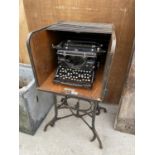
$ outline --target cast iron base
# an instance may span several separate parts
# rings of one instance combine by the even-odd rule
[[[73,107],[73,105],[69,105],[68,101],[67,100],[71,98],[73,98],[74,97],[70,97],[66,96],[61,99],[61,103],[59,105],[55,102],[54,104],[55,114],[54,118],[48,123],[46,125],[44,129],[44,131],[46,131],[48,126],[51,125],[49,126],[54,126],[56,121],[72,116],[74,116],[82,119],[85,124],[90,128],[93,133],[93,137],[92,137],[91,141],[95,141],[93,140],[97,139],[99,143],[99,146],[102,150],[103,146],[102,148],[102,143],[95,128],[95,116],[100,114],[101,109],[105,112],[107,112],[106,108],[102,107],[100,107],[98,102],[91,101],[87,101],[89,104],[89,108],[85,109],[80,109],[80,105],[79,98],[77,102]],[[69,109],[71,113],[72,114],[68,115],[62,117],[58,117],[58,110],[60,109]],[[90,117],[92,120],[92,121],[91,125],[87,123],[87,121],[82,117],[86,116],[86,115]]]

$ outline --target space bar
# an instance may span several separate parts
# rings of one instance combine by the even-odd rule
[[[73,83],[72,81],[72,83],[64,81],[57,80],[53,80],[57,83],[59,83],[68,85],[72,86],[83,87],[90,88],[91,86],[90,82],[89,84],[83,84]]]

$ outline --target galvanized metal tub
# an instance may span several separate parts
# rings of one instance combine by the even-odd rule
[[[24,64],[20,64],[19,69],[19,130],[22,132],[27,133],[32,135],[35,134],[36,131],[47,114],[51,108],[53,104],[54,101],[55,103],[55,95],[54,95],[50,93],[38,91],[36,88],[35,82],[31,66],[29,65]]]

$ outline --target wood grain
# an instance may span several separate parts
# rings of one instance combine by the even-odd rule
[[[52,43],[55,44],[60,41],[57,38],[57,37],[53,31],[41,31],[37,33],[32,35],[31,38],[31,42],[30,42],[32,49],[32,57],[35,69],[35,73],[38,75],[36,75],[38,84],[41,85],[47,78],[56,67],[57,62],[56,59],[56,54],[53,50],[52,45]]]
[[[111,73],[109,87],[110,87],[109,94],[105,101],[109,102],[118,103],[122,91],[123,85],[127,71],[127,67],[129,62],[129,59],[131,54],[134,35],[134,0],[100,0],[96,1],[92,0],[73,0],[75,1],[69,0],[45,0],[47,1],[39,0],[23,0],[29,29],[31,31],[56,22],[59,21],[76,21],[108,23],[114,23],[116,30],[117,46]]]
[[[120,102],[120,106],[118,114],[115,121],[115,126],[114,124],[115,129],[124,132],[126,132],[134,134],[135,132],[135,58],[133,53],[132,62],[129,69],[129,73],[125,84],[124,87],[121,97]]]
[[[23,0],[20,0],[19,3],[19,12],[20,10],[19,15],[19,59],[20,63],[30,63],[29,57],[28,54],[26,47],[26,40],[28,33],[28,28],[26,19],[25,14],[24,8],[23,5]]]

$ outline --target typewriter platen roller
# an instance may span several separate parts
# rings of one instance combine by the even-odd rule
[[[87,41],[71,40],[61,41],[58,45],[54,46],[53,44],[53,48],[57,49],[56,53],[57,53],[58,64],[54,80],[54,82],[78,87],[91,88],[94,80],[95,78],[95,74],[97,67],[98,65],[99,67],[99,62],[97,61],[98,53],[106,52],[102,49],[103,45],[95,42]]]

